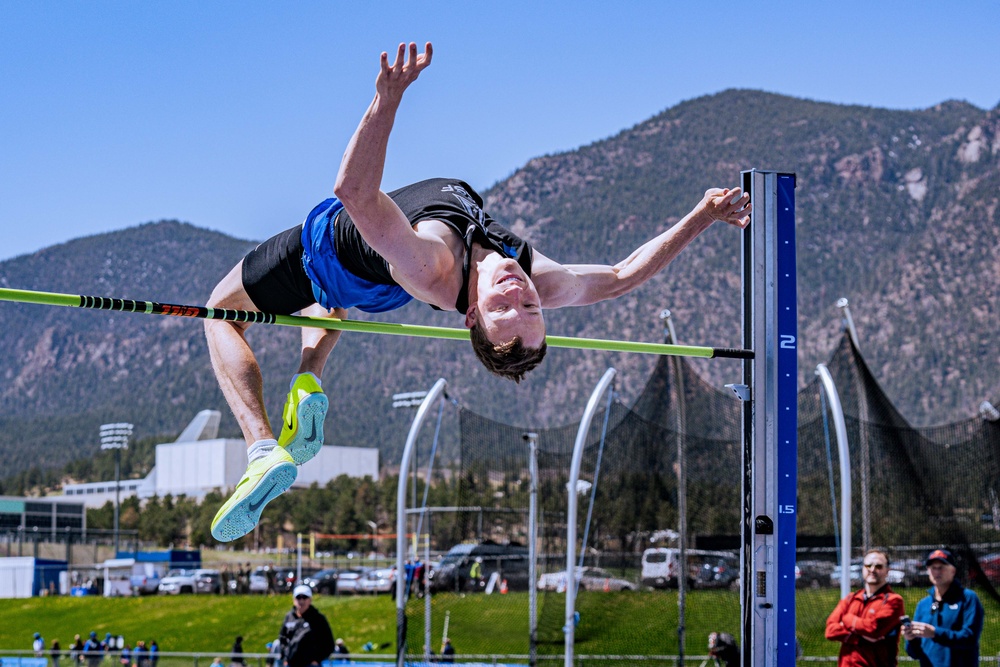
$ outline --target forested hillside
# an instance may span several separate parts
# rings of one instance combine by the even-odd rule
[[[685,102],[617,135],[568,153],[540,157],[485,192],[489,211],[558,262],[615,262],[683,216],[710,186],[736,186],[740,170],[753,167],[797,172],[800,365],[803,382],[830,353],[841,330],[836,299],[849,297],[866,359],[908,420],[923,425],[969,417],[981,400],[1000,398],[1000,292],[995,285],[1000,274],[1000,107],[986,112],[961,102],[946,102],[928,110],[902,111],[832,105],[753,91],[734,90]],[[56,466],[97,452],[99,423],[131,420],[139,438],[175,436],[201,408],[223,409],[222,434],[238,435],[213,379],[199,321],[0,303],[0,327],[6,340],[0,355],[0,443],[9,474],[34,466]],[[577,421],[587,396],[607,366],[618,368],[625,400],[642,388],[654,360],[647,356],[552,350],[544,366],[518,387],[487,376],[464,343],[347,333],[326,369],[331,398],[327,442],[379,446],[387,465],[398,459],[412,412],[391,409],[392,393],[428,388],[439,376],[449,380],[449,394],[467,407],[509,423],[543,428]],[[204,304],[214,284],[254,244],[183,223],[164,221],[72,241],[0,263],[0,286],[195,304]],[[682,343],[739,346],[738,231],[716,224],[648,285],[617,301],[547,314],[551,334],[661,341],[660,309],[670,307]],[[275,417],[297,362],[297,330],[257,326],[250,333],[268,381],[266,402]],[[384,320],[461,327],[460,318],[413,303]],[[709,360],[698,364],[705,376],[719,385],[739,378],[735,362]]]

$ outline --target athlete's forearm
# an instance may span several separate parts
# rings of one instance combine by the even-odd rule
[[[713,219],[700,204],[679,222],[666,231],[639,247],[624,260],[614,266],[616,295],[622,295],[642,285],[662,270],[680,254],[692,241],[712,224]]]
[[[431,62],[432,48],[429,42],[425,46],[425,54],[419,55],[415,43],[409,43],[407,56],[407,44],[399,44],[394,62],[390,66],[387,53],[382,53],[380,60],[380,72],[376,80],[376,96],[363,117],[349,144],[342,160],[334,190],[354,217],[353,208],[359,208],[364,212],[377,213],[382,178],[388,141],[403,94],[407,88]]]

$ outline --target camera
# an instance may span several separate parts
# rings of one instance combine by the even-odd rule
[[[909,616],[904,614],[901,618],[901,623],[902,627],[906,627],[910,626],[912,622]]]

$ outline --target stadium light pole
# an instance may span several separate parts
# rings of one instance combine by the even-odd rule
[[[111,449],[115,450],[115,496],[114,519],[114,538],[115,558],[119,551],[119,524],[120,502],[120,458],[122,449],[127,449],[129,439],[133,430],[133,423],[110,423],[100,426],[101,450],[107,450]]]
[[[371,528],[373,532],[372,545],[372,549],[373,553],[374,551],[376,563],[378,556],[378,523],[374,521],[369,520],[365,523]]]

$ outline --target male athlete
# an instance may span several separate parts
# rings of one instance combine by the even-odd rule
[[[352,138],[342,160],[332,198],[313,208],[303,224],[267,240],[250,253],[216,286],[209,303],[210,307],[343,318],[351,306],[368,313],[396,309],[415,298],[441,310],[456,310],[464,316],[477,355],[492,373],[518,381],[541,361],[545,353],[545,328],[542,309],[585,305],[627,294],[659,272],[689,243],[717,219],[742,228],[749,221],[749,198],[738,189],[711,189],[686,217],[615,265],[559,265],[492,220],[482,209],[483,199],[466,183],[456,179],[430,179],[385,195],[380,189],[388,140],[404,91],[432,61],[431,43],[419,54],[415,43],[401,44],[392,65],[382,52],[375,97]],[[213,366],[221,388],[249,444],[247,472],[213,521],[212,535],[222,542],[245,536],[257,523],[263,507],[293,484],[298,466],[315,456],[323,442],[323,423],[328,406],[320,381],[325,363],[341,332],[303,327],[301,362],[284,408],[282,430],[275,440],[265,411],[261,370],[245,338],[246,323],[207,321],[205,326]]]

